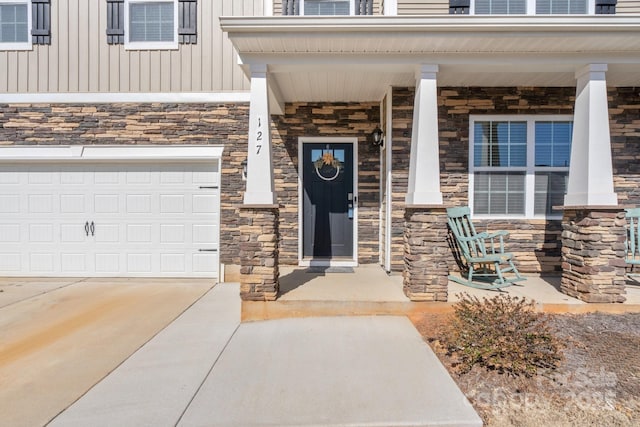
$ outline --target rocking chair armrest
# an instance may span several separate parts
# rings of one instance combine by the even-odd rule
[[[487,234],[486,238],[492,238],[500,236],[501,237],[510,235],[509,234],[509,232],[505,230],[501,230],[491,233],[485,233]]]

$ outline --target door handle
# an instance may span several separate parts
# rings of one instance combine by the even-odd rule
[[[87,237],[89,234],[89,222],[87,222],[89,221],[85,222],[85,226],[84,227],[86,235]]]
[[[93,221],[92,221],[90,225],[90,227],[91,235],[94,236],[95,230],[95,225]]]

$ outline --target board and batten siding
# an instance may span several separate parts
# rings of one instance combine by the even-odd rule
[[[237,63],[237,56],[230,42],[219,26],[218,16],[263,16],[263,0],[219,0],[198,2],[198,35],[197,44],[180,44],[178,50],[125,50],[124,45],[108,45],[106,39],[107,9],[106,0],[56,0],[51,3],[51,45],[34,45],[32,51],[0,51],[0,93],[23,93],[48,92],[53,93],[86,92],[205,92],[249,90],[249,82]]]

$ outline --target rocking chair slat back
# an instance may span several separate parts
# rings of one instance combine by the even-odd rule
[[[640,208],[626,209],[626,217],[628,221],[627,228],[627,239],[626,244],[627,250],[626,263],[633,265],[640,265]]]

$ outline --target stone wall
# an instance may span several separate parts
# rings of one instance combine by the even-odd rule
[[[626,265],[624,258],[626,253],[625,239],[626,235],[626,221],[624,212],[615,208],[607,210],[599,209],[586,209],[566,210],[564,214],[562,239],[563,243],[562,254],[562,271],[561,290],[566,294],[589,303],[619,303],[625,301]]]
[[[445,206],[455,206],[468,204],[469,116],[473,114],[572,114],[575,96],[575,88],[519,88],[513,87],[489,88],[445,87],[439,89],[438,103],[439,111],[441,185]],[[477,220],[476,224],[479,230],[509,230],[510,234],[507,244],[510,251],[514,252],[520,269],[525,272],[561,272],[561,220],[529,220],[487,221]],[[398,248],[402,243],[401,229],[404,219],[404,196],[407,190],[408,166],[408,154],[410,150],[413,103],[413,88],[394,88],[393,97],[394,130],[393,135],[393,190],[394,215],[393,220],[393,248]],[[403,270],[402,260],[394,253],[394,270]],[[451,257],[451,270],[457,269]],[[618,102],[613,98],[612,103]]]
[[[248,130],[248,104],[154,103],[118,103],[114,104],[32,104],[0,105],[0,145],[72,145],[117,144],[121,145],[138,144],[144,145],[163,144],[208,144],[225,146],[222,162],[221,231],[220,262],[239,264],[238,250],[240,218],[235,206],[241,203],[245,185],[241,177],[241,162],[246,158]]]
[[[612,156],[615,190],[618,194],[619,204],[633,206],[640,206],[640,87],[629,87],[625,88],[609,89],[610,128],[612,147]]]
[[[272,132],[275,190],[280,208],[280,263],[298,265],[298,137],[357,137],[359,211],[358,212],[358,254],[360,263],[377,263],[379,259],[379,195],[380,149],[371,144],[370,134],[379,122],[379,103],[338,103],[330,104],[308,103],[286,104],[285,114],[281,116],[272,116]]]

